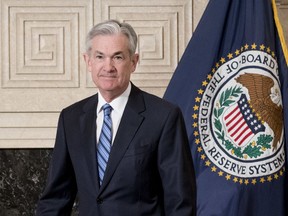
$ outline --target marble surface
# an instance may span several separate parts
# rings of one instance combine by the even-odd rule
[[[0,149],[0,216],[31,216],[35,215],[35,209],[39,198],[45,186],[48,170],[49,162],[51,157],[52,151],[51,149]],[[71,215],[75,216],[78,215],[76,204]]]

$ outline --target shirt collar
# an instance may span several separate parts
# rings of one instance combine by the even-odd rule
[[[131,89],[131,83],[129,82],[127,89],[119,96],[109,103],[110,105],[113,109],[113,111],[120,112],[122,112],[124,109],[127,103],[129,95],[130,95]],[[97,110],[97,114],[102,111],[102,106],[107,103],[103,97],[102,96],[100,92],[98,92],[98,101]]]

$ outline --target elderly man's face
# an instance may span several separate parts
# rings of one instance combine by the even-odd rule
[[[128,45],[129,42],[126,36],[122,34],[117,34],[115,35],[100,35],[93,38],[92,43],[92,48],[90,54],[85,54],[85,59],[88,70],[91,72],[93,81],[98,88],[100,92],[107,102],[109,102],[121,94],[125,91],[129,83],[131,74],[135,71],[139,56],[136,54],[130,56]]]

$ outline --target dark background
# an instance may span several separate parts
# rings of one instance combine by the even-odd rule
[[[1,149],[0,152],[0,216],[31,216],[35,215],[35,211],[38,200],[45,187],[49,164],[52,153],[52,149]],[[77,204],[75,204],[71,215],[75,216],[78,215]]]

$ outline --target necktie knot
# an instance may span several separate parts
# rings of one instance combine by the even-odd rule
[[[110,104],[107,103],[103,105],[102,108],[104,112],[104,116],[109,116],[111,114],[112,108],[110,105]]]

